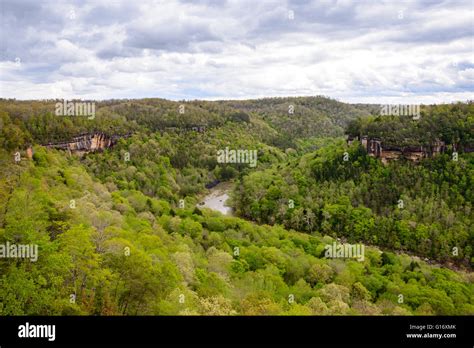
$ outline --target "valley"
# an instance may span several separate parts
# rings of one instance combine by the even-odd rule
[[[161,99],[96,101],[94,119],[53,115],[56,101],[26,101],[0,100],[0,164],[0,241],[9,245],[37,245],[37,260],[0,258],[0,312],[4,315],[449,315],[474,314],[473,240],[474,160],[472,152],[474,110],[471,102],[421,107],[419,120],[406,116],[377,115],[377,105],[352,105],[321,97],[304,97],[233,101],[199,101],[177,102]],[[443,150],[411,160],[411,154],[386,161],[362,139],[377,139],[382,149],[429,148],[438,141],[443,143]],[[218,160],[227,148],[249,154],[248,161]],[[344,254],[354,248],[358,256]]]

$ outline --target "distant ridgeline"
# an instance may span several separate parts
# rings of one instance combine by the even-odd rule
[[[448,147],[443,140],[437,140],[428,145],[406,146],[388,145],[384,145],[383,141],[379,138],[370,138],[367,136],[362,136],[360,140],[358,136],[353,137],[348,135],[347,142],[349,146],[355,141],[360,141],[362,147],[367,151],[368,155],[380,159],[385,164],[392,160],[397,160],[401,158],[404,158],[413,162],[417,162],[424,158],[431,158],[446,151]],[[452,151],[474,152],[474,148],[467,146],[460,146],[452,145]]]
[[[214,127],[209,127],[205,125],[192,125],[188,126],[172,126],[162,127],[158,129],[158,130],[162,132],[171,132],[169,131],[178,132],[186,132],[190,131],[202,133],[209,129]]]
[[[114,135],[110,136],[104,133],[100,132],[96,132],[90,133],[81,134],[73,138],[69,141],[54,143],[43,144],[44,147],[65,150],[69,151],[71,153],[76,153],[81,155],[86,153],[100,151],[104,149],[109,148],[115,145],[118,139],[122,138],[126,138],[132,135],[130,133],[123,135]]]

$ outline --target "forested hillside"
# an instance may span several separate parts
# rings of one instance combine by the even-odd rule
[[[0,100],[0,244],[10,243],[38,245],[39,256],[36,262],[19,258],[0,258],[0,315],[391,315],[447,315],[474,314],[473,227],[474,154],[464,151],[454,161],[452,144],[469,146],[473,136],[473,105],[469,103],[425,107],[419,124],[398,117],[377,118],[374,105],[352,105],[321,97],[307,98],[276,98],[242,101],[200,101],[176,102],[159,99],[97,101],[95,118],[55,116],[54,101]],[[359,141],[347,145],[343,133],[355,136],[367,135],[388,141],[417,138],[419,142],[440,138],[449,146],[445,152],[417,163],[401,160],[386,164],[368,155]],[[95,131],[113,135],[129,134],[104,150],[80,155],[42,146],[51,142],[66,141],[77,135]],[[226,216],[198,205],[208,188],[217,182],[230,182],[234,187],[231,200],[235,216]],[[252,167],[245,163],[218,163],[216,152],[225,148],[256,150],[259,165]],[[362,259],[328,257],[326,246],[346,242],[366,246]],[[32,146],[32,159],[28,157],[27,146]]]
[[[362,117],[350,120],[346,133],[353,137],[361,137],[365,135],[372,138],[376,137],[382,139],[386,145],[391,146],[430,145],[437,141],[443,141],[445,144],[457,146],[460,151],[466,148],[474,149],[474,106],[472,102],[447,105],[423,106],[418,119],[414,119],[413,116],[380,116]]]
[[[237,125],[242,124],[257,128],[251,131],[252,136],[258,135],[268,143],[275,142],[284,145],[284,141],[292,145],[295,139],[301,138],[343,135],[345,126],[350,121],[370,113],[370,107],[354,106],[323,97],[302,97],[300,98],[273,98],[243,101],[187,101],[177,102],[160,99],[116,100],[96,102],[96,117],[91,121],[84,117],[58,117],[54,116],[55,104],[62,100],[34,101],[25,102],[0,98],[0,110],[9,115],[8,120],[2,120],[7,124],[13,121],[25,134],[23,140],[33,140],[40,143],[67,139],[76,134],[94,130],[106,132],[124,133],[134,130],[153,132],[163,130],[172,131],[173,128],[190,130],[197,125],[207,128],[219,127],[225,124]]]

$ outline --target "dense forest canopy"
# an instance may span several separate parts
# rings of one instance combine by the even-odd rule
[[[54,107],[58,100],[36,101],[0,100],[0,244],[10,243],[38,245],[39,260],[0,258],[0,315],[336,315],[443,315],[474,314],[474,250],[473,201],[474,157],[471,151],[474,133],[474,105],[470,102],[422,107],[420,120],[404,116],[379,116],[377,105],[348,104],[323,97],[304,97],[230,101],[174,101],[155,99],[95,101],[96,117],[56,116]],[[400,146],[425,145],[437,140],[447,143],[446,151],[416,163],[403,159],[385,164],[369,155],[358,140],[348,145],[344,136],[379,138],[383,144]],[[42,145],[67,141],[80,134],[96,132],[119,136],[114,146],[80,156]],[[226,216],[198,205],[210,182],[232,182],[231,202],[236,216]],[[217,163],[216,152],[225,148],[255,150],[259,157],[255,169],[243,163]],[[363,260],[326,257],[327,246],[335,243],[362,244],[366,248]],[[34,151],[29,160],[28,146]],[[460,150],[454,161],[453,151]]]
[[[474,148],[474,117],[473,110],[474,106],[472,102],[447,105],[443,105],[423,106],[421,110],[419,119],[410,115],[404,116],[378,115],[370,117],[361,117],[350,121],[348,125],[346,133],[353,137],[358,137],[367,136],[373,138],[377,137],[382,139],[386,145],[390,146],[429,145],[439,141],[452,145],[457,145],[461,150],[465,147]]]

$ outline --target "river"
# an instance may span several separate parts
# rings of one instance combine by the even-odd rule
[[[230,198],[228,193],[232,190],[232,184],[223,182],[217,185],[213,188],[209,190],[209,192],[200,202],[197,206],[201,208],[205,207],[213,210],[218,211],[225,215],[232,215],[232,208],[225,205],[226,201]]]

